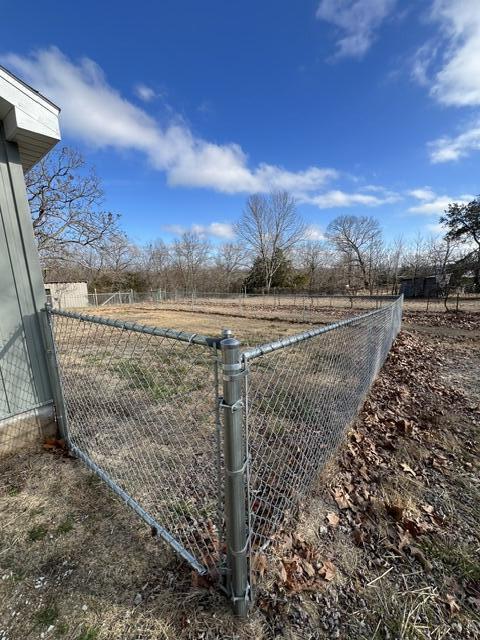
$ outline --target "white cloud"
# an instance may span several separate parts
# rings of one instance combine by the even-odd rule
[[[179,224],[168,224],[161,226],[163,230],[174,235],[181,235],[186,232],[193,229],[189,229],[189,228]]]
[[[478,0],[434,0],[431,13],[433,20],[439,22],[445,45],[445,52],[441,67],[434,77],[431,92],[434,97],[443,104],[458,106],[480,106],[480,8]]]
[[[341,36],[337,41],[337,52],[336,57],[352,57],[361,58],[369,49],[375,38],[375,32],[393,9],[397,0],[321,0],[316,13],[317,18],[331,23],[341,31]]]
[[[440,163],[458,160],[469,155],[471,152],[480,150],[480,119],[468,127],[458,135],[453,137],[445,136],[439,138],[429,143],[430,155],[431,162],[436,163]]]
[[[419,200],[424,201],[429,201],[433,200],[436,196],[435,192],[429,187],[425,187],[414,189],[408,192],[409,195]]]
[[[427,42],[418,49],[415,53],[412,60],[412,75],[414,80],[419,84],[423,86],[427,86],[430,85],[430,80],[429,73],[438,51],[437,45],[433,42]]]
[[[433,0],[429,16],[431,21],[439,25],[439,34],[418,49],[413,63],[412,75],[420,84],[430,87],[430,95],[442,105],[457,107],[480,107],[480,9],[479,0]],[[467,125],[456,135],[447,135],[439,137],[428,144],[431,163],[440,163],[456,161],[480,149],[480,118]]]
[[[324,235],[321,229],[318,225],[314,224],[312,224],[307,227],[305,236],[309,240],[317,241],[320,240],[324,239]]]
[[[452,202],[452,199],[446,196],[439,196],[430,201],[411,207],[407,210],[411,213],[430,215],[442,214],[448,206],[448,204]]]
[[[156,96],[156,92],[150,87],[144,84],[140,83],[134,87],[134,91],[138,98],[146,102],[152,101]]]
[[[229,223],[213,222],[207,225],[195,224],[195,223],[188,227],[178,224],[163,225],[163,230],[176,235],[181,235],[186,232],[189,231],[196,233],[201,236],[210,236],[225,240],[232,240],[235,236],[233,225]]]
[[[432,198],[432,195],[421,204],[415,205],[409,208],[408,212],[413,214],[434,215],[442,215],[447,208],[449,204],[455,202],[459,204],[466,204],[473,199],[473,196],[466,194],[462,195],[458,198],[454,198],[446,195],[440,196],[434,193]]]
[[[429,223],[425,225],[425,229],[432,233],[436,235],[443,235],[445,234],[447,230],[445,226],[440,223]]]
[[[382,196],[378,196],[359,192],[350,193],[340,190],[331,190],[324,193],[313,195],[302,194],[299,197],[300,202],[315,205],[320,208],[350,207],[355,205],[368,206],[379,206],[385,204],[390,204],[399,200],[400,198],[398,195],[391,192],[385,192]]]
[[[204,232],[215,237],[227,240],[235,238],[235,233],[232,224],[228,223],[213,222],[206,227]]]
[[[108,83],[101,68],[92,60],[84,58],[76,65],[56,47],[38,51],[29,57],[10,54],[1,57],[0,61],[44,93],[62,108],[62,127],[69,135],[98,148],[112,148],[122,150],[131,150],[144,155],[155,168],[165,172],[170,185],[210,188],[224,193],[265,192],[273,188],[307,192],[318,190],[339,174],[334,169],[314,167],[295,172],[261,162],[257,167],[250,168],[247,155],[237,143],[216,144],[195,135],[185,123],[177,118],[163,127],[144,110],[130,102]]]

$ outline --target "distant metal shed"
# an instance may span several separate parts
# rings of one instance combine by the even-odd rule
[[[69,308],[84,307],[88,306],[89,301],[88,294],[87,282],[45,282],[45,290],[47,298],[47,302],[54,308]]]
[[[450,278],[450,274],[443,275],[422,276],[410,277],[406,277],[400,278],[400,282],[399,293],[404,295],[407,298],[413,298],[417,297],[422,298],[437,297],[442,295]]]

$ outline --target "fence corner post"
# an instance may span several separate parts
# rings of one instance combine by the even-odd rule
[[[240,350],[240,341],[235,338],[230,330],[224,328],[220,344],[222,359],[223,395],[222,400],[224,433],[223,439],[225,472],[224,479],[226,541],[227,549],[227,588],[232,597],[234,612],[238,617],[245,617],[247,613],[250,590],[248,574],[248,556],[249,550],[246,511],[246,471],[247,465],[245,439],[243,431],[243,415],[242,382],[243,369]]]
[[[62,439],[67,440],[67,417],[63,393],[58,366],[53,330],[51,323],[50,307],[46,305],[41,311],[44,342],[47,359],[47,363],[55,410],[57,424],[58,434]]]

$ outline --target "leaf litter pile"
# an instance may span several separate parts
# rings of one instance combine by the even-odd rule
[[[408,323],[425,326],[434,327],[446,327],[454,329],[476,330],[480,330],[480,313],[468,312],[451,313],[413,310],[406,309],[404,312],[404,320]]]
[[[253,568],[257,583],[258,602],[278,637],[330,638],[480,638],[480,556],[478,486],[478,429],[480,422],[479,388],[476,398],[466,394],[461,385],[444,375],[455,358],[471,354],[473,361],[460,372],[473,378],[479,364],[479,345],[464,337],[428,339],[413,333],[402,332],[336,459],[326,469],[316,486],[314,498],[294,533],[289,530],[278,535],[273,548],[255,558]],[[298,629],[293,635],[285,627]]]

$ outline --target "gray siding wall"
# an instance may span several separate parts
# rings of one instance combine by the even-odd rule
[[[35,245],[22,168],[16,143],[5,141],[3,126],[0,120],[0,419],[26,411],[50,401],[52,397],[45,356],[40,313],[45,304],[45,295],[40,265]]]

